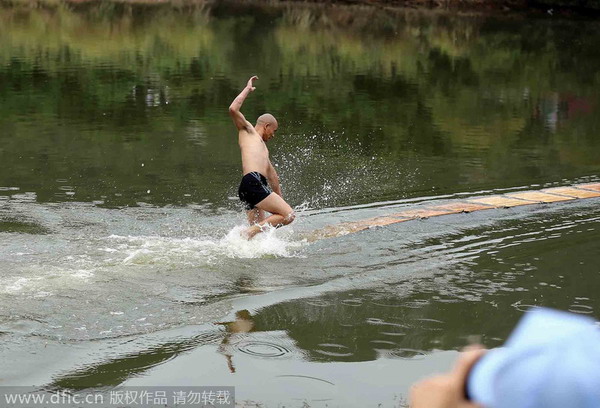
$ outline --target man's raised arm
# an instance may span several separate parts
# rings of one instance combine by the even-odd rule
[[[248,94],[256,89],[253,85],[253,81],[259,78],[256,76],[252,76],[248,81],[247,85],[242,91],[234,100],[231,104],[229,108],[229,113],[233,120],[238,130],[244,129],[248,129],[253,126],[246,120],[244,116],[240,111],[242,105]]]

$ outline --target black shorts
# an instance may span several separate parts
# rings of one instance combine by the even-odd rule
[[[258,172],[250,172],[243,176],[243,177],[238,190],[239,199],[244,203],[246,210],[251,210],[255,208],[257,204],[269,196],[272,192],[271,188],[268,185],[266,177]]]

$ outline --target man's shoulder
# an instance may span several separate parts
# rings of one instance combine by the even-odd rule
[[[248,128],[243,128],[239,130],[238,134],[240,138],[249,139],[251,140],[256,138],[258,140],[256,141],[261,140],[261,138],[257,131],[253,128],[255,127],[252,127]]]
[[[259,136],[258,133],[254,127],[248,122],[246,126],[238,130],[239,134],[240,135],[255,135]]]

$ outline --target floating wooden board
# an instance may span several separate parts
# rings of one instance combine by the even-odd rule
[[[587,198],[600,197],[600,192],[593,191],[589,190],[585,190],[571,187],[556,187],[558,188],[553,188],[542,190],[544,192],[555,194],[563,195],[578,198]]]
[[[327,226],[321,229],[313,231],[306,236],[307,240],[312,242],[320,239],[337,237],[365,230],[374,227],[379,227],[412,220],[416,218],[425,218],[457,213],[478,211],[506,207],[511,207],[535,204],[575,200],[575,199],[600,197],[600,183],[573,185],[575,186],[550,188],[539,191],[529,191],[510,193],[503,195],[497,195],[471,198],[464,201],[458,201],[437,205],[404,210],[400,212],[353,222],[348,222]]]
[[[512,198],[503,196],[492,196],[488,197],[483,197],[471,199],[467,200],[475,203],[491,205],[495,207],[512,207],[526,205],[537,204],[537,201],[531,201],[519,199]]]
[[[383,226],[391,224],[406,221],[410,218],[405,217],[401,217],[381,216],[383,217],[378,217],[369,219],[364,221],[360,221],[359,223],[367,223],[369,227],[379,226]]]
[[[496,208],[494,206],[482,204],[478,204],[466,202],[455,202],[457,203],[452,203],[434,206],[430,208],[434,209],[449,210],[460,212],[470,212]]]
[[[577,185],[577,188],[585,189],[590,190],[594,190],[600,192],[600,183],[594,183],[592,184],[587,184]]]
[[[541,203],[547,203],[564,201],[576,199],[573,197],[569,197],[558,195],[541,192],[531,191],[522,192],[506,194],[506,196],[521,199],[540,202]]]
[[[353,228],[344,224],[333,225],[327,226],[321,229],[316,230],[306,234],[305,237],[309,242],[313,242],[321,239],[338,237],[352,233],[358,232],[368,228],[368,226],[355,226]]]
[[[443,215],[452,214],[461,212],[457,210],[444,209],[426,208],[419,209],[407,210],[397,213],[392,214],[391,216],[411,219],[418,218],[425,218]]]
[[[321,229],[313,231],[307,238],[310,241],[326,238],[341,236],[371,228],[380,226],[384,226],[409,220],[409,218],[400,218],[396,217],[382,216],[358,221],[354,222],[350,222],[327,226]]]

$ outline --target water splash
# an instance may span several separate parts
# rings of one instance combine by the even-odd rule
[[[290,202],[301,202],[305,208],[319,208],[352,204],[372,201],[373,196],[386,196],[385,191],[390,191],[390,196],[397,197],[399,188],[408,190],[415,182],[419,167],[409,156],[401,160],[397,157],[375,154],[359,142],[346,136],[344,132],[340,133],[332,132],[293,135],[284,142],[291,146],[286,154],[280,155],[275,154],[273,160],[283,183],[286,200]],[[310,190],[306,190],[306,185],[312,186]]]
[[[297,250],[306,244],[306,242],[293,240],[293,231],[289,229],[286,231],[267,228],[251,240],[244,239],[241,234],[247,226],[234,226],[222,239],[213,239],[179,238],[155,236],[125,236],[111,235],[108,240],[117,243],[116,248],[111,245],[103,250],[109,253],[119,252],[121,257],[120,263],[145,265],[152,264],[196,265],[201,264],[213,264],[224,258],[253,258],[276,257],[292,257],[300,255]]]
[[[270,227],[266,227],[263,232],[254,237],[251,241],[242,238],[241,233],[247,226],[236,226],[222,239],[219,242],[218,248],[227,256],[231,258],[259,258],[272,256],[281,257],[290,257],[299,255],[296,250],[307,244],[306,241],[295,241],[292,239],[293,233],[293,229],[280,230]]]

